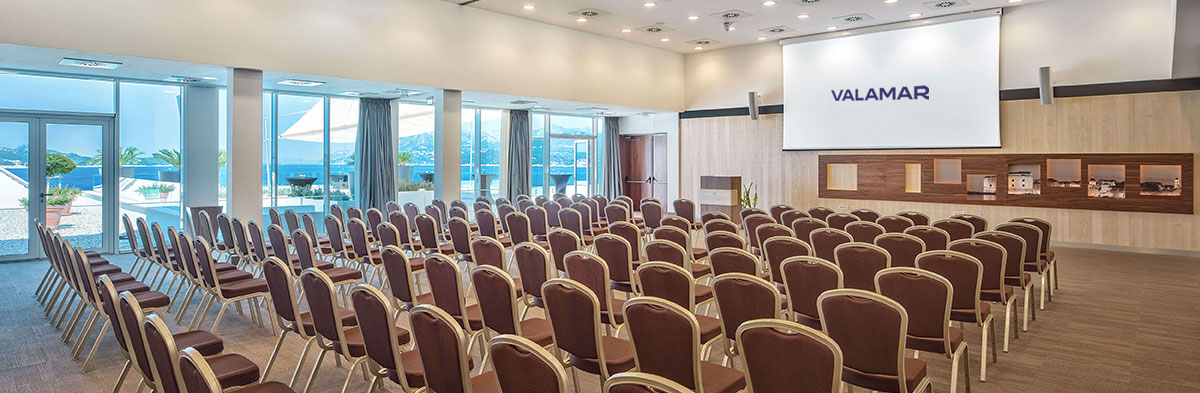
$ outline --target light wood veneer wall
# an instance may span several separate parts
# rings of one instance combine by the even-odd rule
[[[758,187],[759,207],[766,208],[774,204],[785,203],[801,208],[822,205],[841,211],[863,207],[889,214],[904,210],[922,211],[934,218],[946,217],[960,211],[985,216],[991,225],[1019,216],[1043,217],[1055,224],[1054,241],[1169,250],[1200,251],[1200,215],[1119,212],[880,201],[871,201],[818,198],[818,154],[838,154],[826,151],[782,151],[783,115],[762,115],[758,121],[751,121],[748,116],[684,119],[680,121],[681,198],[696,199],[699,188],[699,177],[703,175],[742,176],[743,186],[753,183]],[[960,153],[1176,153],[1200,152],[1200,90],[1055,99],[1054,105],[1042,106],[1035,100],[1003,101],[1000,105],[1002,149],[856,151],[851,154]],[[1199,175],[1185,181],[1199,181]]]

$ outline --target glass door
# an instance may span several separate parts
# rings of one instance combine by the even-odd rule
[[[591,188],[593,178],[592,173],[591,147],[593,140],[589,139],[583,140],[575,140],[574,147],[574,158],[575,190],[571,195],[578,194],[582,194],[586,196],[592,195]]]
[[[43,253],[33,222],[42,222],[51,230],[62,235],[75,246],[105,252],[113,251],[117,238],[115,214],[116,162],[112,157],[116,150],[111,118],[80,116],[33,116],[0,117],[0,261],[42,257]]]

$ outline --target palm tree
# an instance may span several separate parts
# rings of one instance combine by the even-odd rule
[[[130,146],[126,146],[120,153],[120,165],[133,165],[138,164],[138,162],[145,154],[136,147]],[[84,162],[84,165],[97,165],[103,163],[103,154],[102,149],[98,149],[95,156]]]
[[[172,166],[176,168],[181,168],[181,154],[179,150],[175,149],[160,149],[159,151],[153,154],[153,157],[163,161]]]

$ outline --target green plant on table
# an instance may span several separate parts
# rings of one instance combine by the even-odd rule
[[[749,183],[746,188],[742,192],[740,198],[740,204],[742,209],[751,208],[757,207],[758,203],[758,196],[757,187],[755,183]]]
[[[433,184],[429,182],[401,182],[398,186],[398,191],[401,192],[431,190],[433,189]]]

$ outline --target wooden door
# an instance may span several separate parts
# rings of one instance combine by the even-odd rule
[[[625,186],[624,195],[629,196],[637,205],[643,198],[654,197],[665,203],[670,203],[665,200],[667,191],[667,150],[665,134],[651,135],[627,136],[623,137],[621,146],[622,168],[624,175]],[[639,207],[634,205],[635,211]]]

